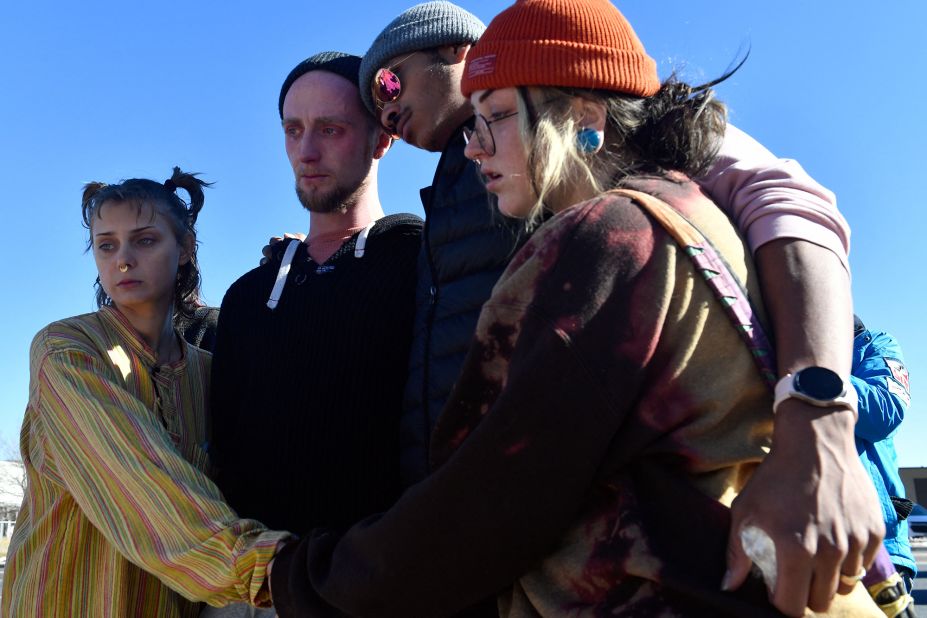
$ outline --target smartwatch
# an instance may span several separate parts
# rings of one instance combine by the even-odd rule
[[[842,407],[855,411],[857,400],[855,389],[835,372],[827,368],[816,366],[811,366],[786,375],[777,382],[774,392],[773,412],[775,413],[780,403],[789,398],[793,397],[819,407]]]

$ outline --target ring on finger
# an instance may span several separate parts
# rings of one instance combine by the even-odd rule
[[[864,567],[860,567],[859,571],[854,575],[840,574],[839,578],[841,583],[847,586],[854,586],[864,577],[866,573],[866,569]]]

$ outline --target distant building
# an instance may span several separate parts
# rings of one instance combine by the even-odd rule
[[[927,507],[927,467],[919,467],[917,468],[900,468],[899,471],[901,479],[905,488],[906,497],[911,500]]]
[[[14,525],[20,509],[24,494],[25,484],[25,475],[23,463],[14,461],[0,461],[0,538],[9,538],[12,534]]]

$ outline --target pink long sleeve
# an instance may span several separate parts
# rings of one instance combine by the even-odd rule
[[[811,178],[795,160],[777,158],[754,139],[732,125],[728,125],[724,141],[714,166],[703,177],[696,179],[719,206],[728,213],[745,236],[753,253],[765,243],[781,238],[794,238],[808,241],[831,250],[849,271],[847,256],[849,251],[850,231],[848,223],[837,209],[834,194]]]

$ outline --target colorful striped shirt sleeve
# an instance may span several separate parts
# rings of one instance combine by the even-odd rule
[[[225,503],[217,487],[177,451],[157,414],[127,390],[100,355],[71,346],[58,350],[45,350],[41,345],[33,350],[37,371],[33,382],[36,425],[32,429],[42,435],[46,452],[54,455],[55,473],[88,519],[123,556],[188,598],[220,605],[239,600],[263,605],[269,601],[264,583],[266,567],[277,545],[288,534],[268,531],[257,521],[239,519]]]

